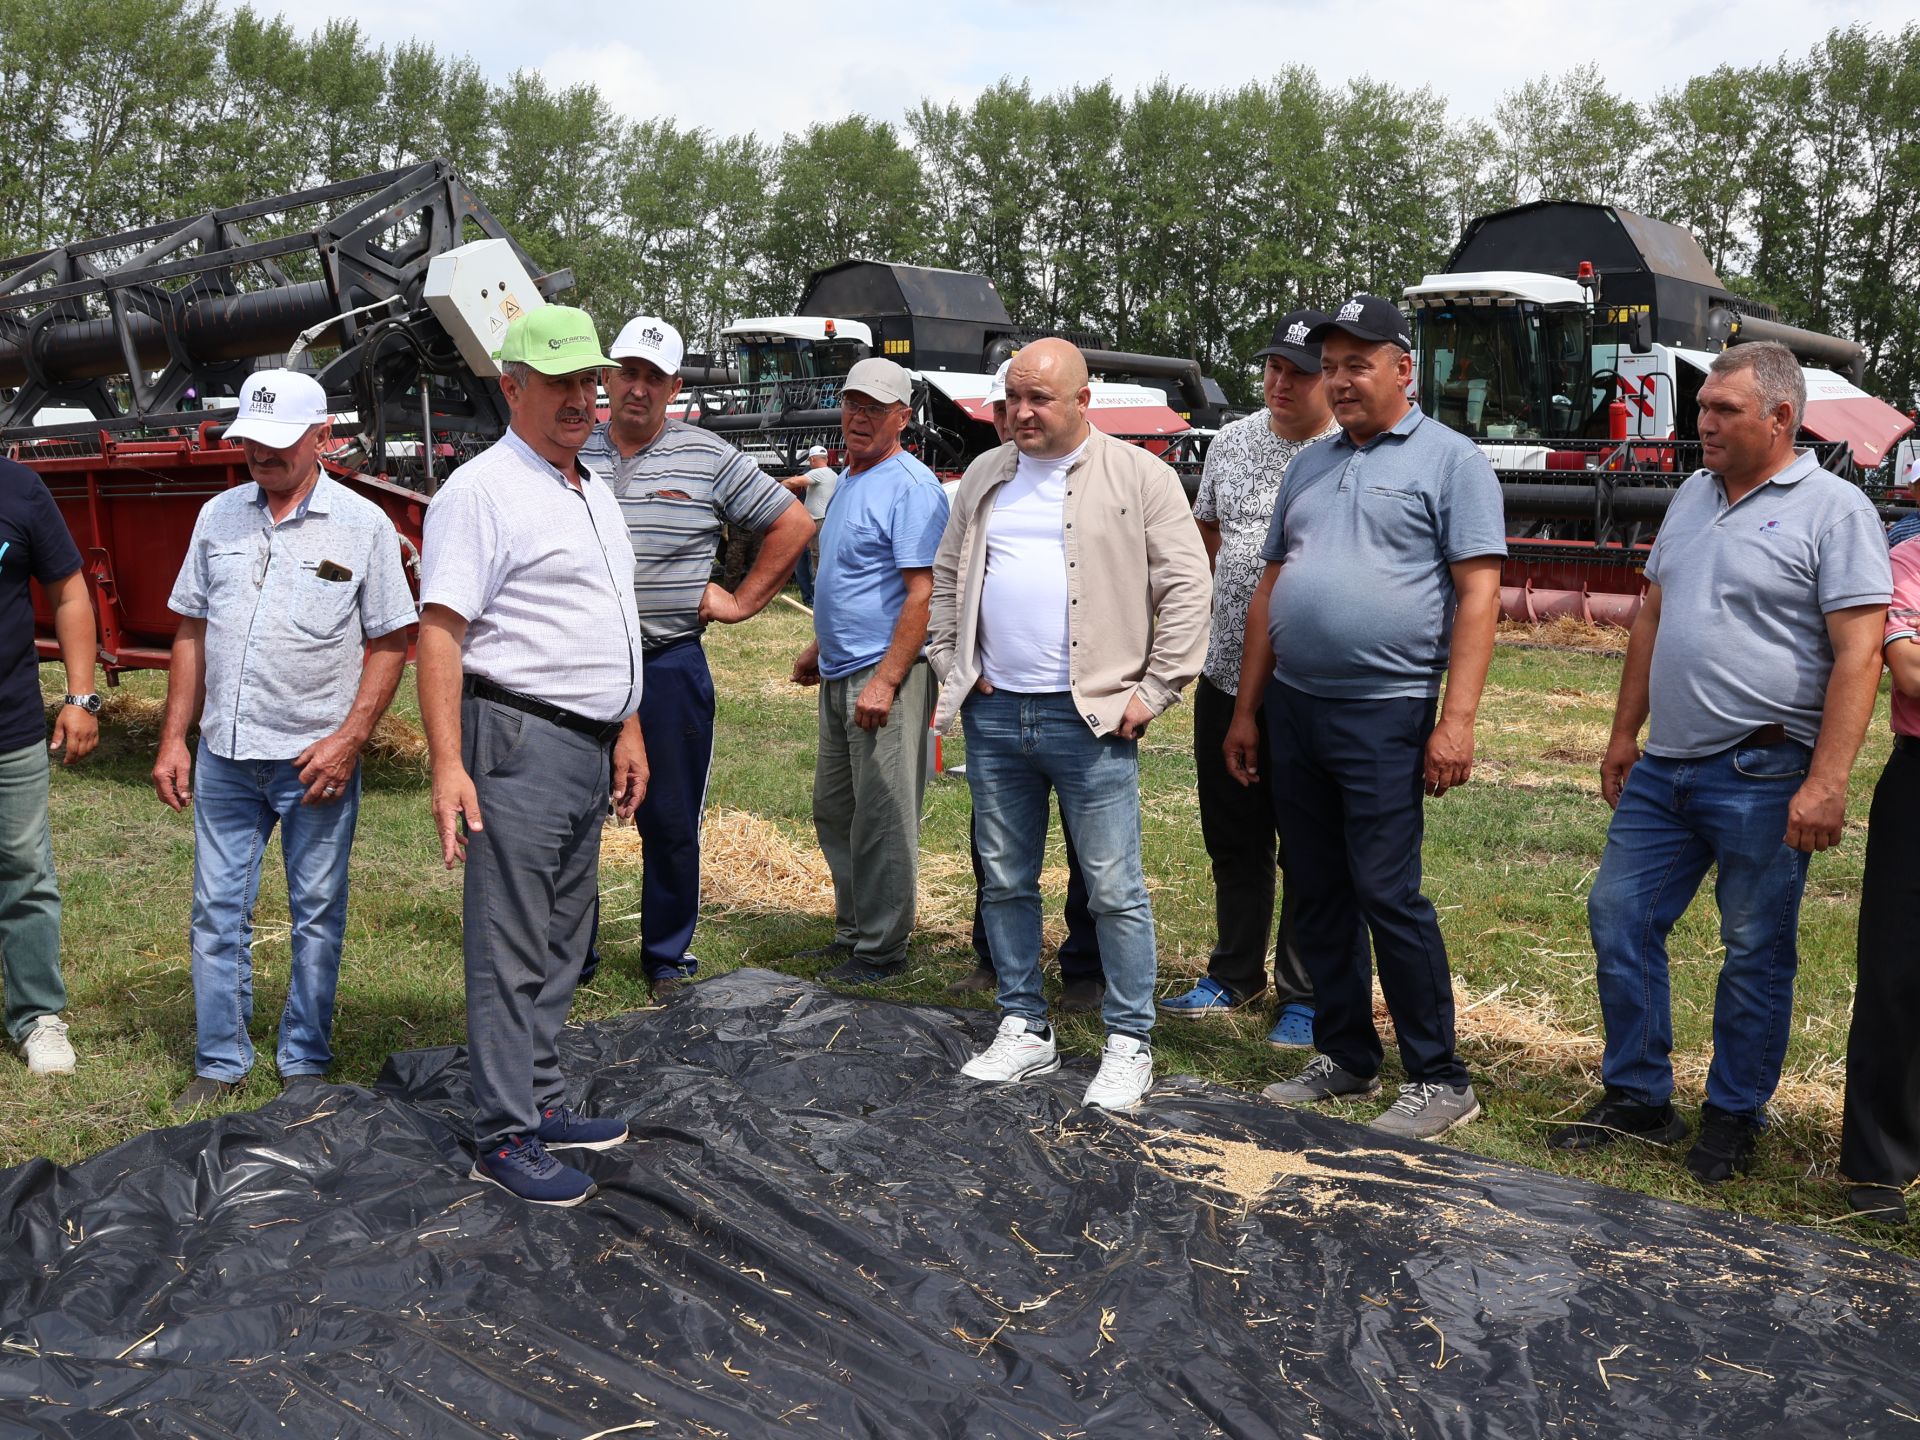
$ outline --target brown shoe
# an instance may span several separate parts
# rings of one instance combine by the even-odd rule
[[[197,1076],[177,1097],[172,1104],[173,1111],[182,1114],[190,1114],[205,1106],[213,1104],[231,1095],[240,1088],[237,1082],[225,1082]]]
[[[995,994],[998,986],[996,971],[984,965],[979,965],[965,976],[949,984],[944,992],[952,997],[980,993]]]
[[[693,983],[692,977],[677,971],[667,971],[649,980],[650,994],[655,1003],[664,1004],[682,991],[690,988]]]

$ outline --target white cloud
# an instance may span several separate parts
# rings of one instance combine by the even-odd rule
[[[1587,13],[1525,0],[1469,0],[1452,6],[1389,0],[1184,0],[1107,0],[1102,6],[1010,0],[914,7],[849,0],[821,9],[750,0],[675,9],[582,7],[590,22],[558,31],[536,10],[504,0],[416,0],[405,7],[365,0],[254,0],[308,30],[336,16],[355,19],[378,44],[417,38],[448,54],[468,53],[497,82],[519,67],[538,68],[553,84],[594,83],[617,110],[634,117],[662,115],[721,134],[753,131],[767,139],[856,112],[897,123],[921,98],[964,102],[1003,75],[1028,79],[1039,94],[1109,78],[1127,92],[1161,77],[1204,91],[1230,87],[1300,63],[1336,86],[1364,74],[1400,85],[1430,85],[1456,115],[1490,116],[1502,94],[1525,80],[1593,60],[1616,92],[1643,103],[1718,64],[1748,65],[1806,52],[1834,27],[1859,23],[1893,34],[1914,18],[1908,0],[1832,0],[1816,8],[1798,0],[1680,0]]]

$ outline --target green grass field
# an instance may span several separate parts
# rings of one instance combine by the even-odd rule
[[[1439,907],[1463,1004],[1460,1033],[1487,1115],[1450,1138],[1466,1149],[1665,1197],[1847,1231],[1920,1253],[1901,1233],[1849,1220],[1835,1177],[1841,1073],[1853,983],[1853,936],[1868,796],[1888,747],[1884,696],[1857,773],[1845,842],[1814,861],[1801,933],[1803,961],[1787,1075],[1755,1174],[1710,1193],[1693,1184],[1672,1155],[1632,1145],[1578,1159],[1548,1152],[1546,1131],[1587,1104],[1597,1080],[1598,1020],[1584,907],[1608,819],[1596,786],[1619,661],[1585,652],[1501,646],[1488,682],[1474,783],[1428,806],[1427,891]],[[69,1164],[148,1127],[171,1123],[170,1099],[191,1076],[193,1017],[187,941],[192,825],[157,802],[148,780],[164,676],[132,675],[108,702],[98,754],[53,780],[53,823],[65,905],[65,961],[79,1074],[67,1080],[36,1080],[16,1061],[0,1060],[0,1166],[42,1155]],[[769,965],[831,936],[809,816],[815,699],[784,678],[809,632],[806,617],[778,602],[749,625],[709,635],[721,706],[709,819],[709,902],[695,946],[707,973]],[[396,708],[398,741],[368,760],[336,1034],[338,1081],[370,1083],[390,1051],[463,1040],[458,875],[440,867],[420,747],[406,744],[415,717],[410,673]],[[1145,855],[1160,936],[1162,989],[1184,989],[1204,968],[1212,937],[1212,894],[1194,797],[1189,713],[1183,705],[1155,724],[1143,752]],[[931,786],[923,837],[923,923],[901,999],[941,1003],[943,986],[969,968],[965,782],[946,777]],[[1271,1017],[1264,1008],[1221,1020],[1165,1022],[1156,1033],[1159,1068],[1255,1090],[1305,1062],[1262,1043]],[[1719,943],[1709,896],[1685,916],[1673,942],[1681,1101],[1699,1104]],[[575,1006],[589,1020],[649,1003],[637,966],[638,875],[626,846],[611,846],[602,870],[607,966]],[[255,1041],[266,1061],[230,1104],[251,1109],[278,1094],[270,1057],[289,961],[284,890],[274,846],[257,916]],[[1069,1057],[1092,1058],[1100,1043],[1097,1020],[1068,1018],[1059,1028]],[[1054,938],[1063,871],[1057,848],[1049,863]]]

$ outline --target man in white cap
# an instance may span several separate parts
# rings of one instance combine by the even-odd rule
[[[912,377],[895,362],[872,356],[853,365],[841,387],[841,421],[848,464],[822,528],[814,640],[795,662],[795,683],[820,686],[819,729],[813,807],[816,832],[833,879],[836,905],[835,935],[830,946],[795,958],[841,959],[825,978],[854,984],[884,984],[903,976],[914,921],[920,815],[928,771],[927,731],[934,698],[933,680],[924,656],[934,557],[948,517],[948,500],[936,476],[901,445],[912,406]]]
[[[815,444],[809,448],[806,457],[807,468],[800,474],[783,479],[781,483],[794,495],[802,501],[814,527],[814,535],[800,557],[795,569],[795,578],[804,604],[813,605],[814,584],[818,555],[817,535],[839,479],[839,472],[832,467],[830,453],[825,445]]]
[[[577,1113],[569,1102],[557,1046],[590,943],[596,900],[600,840],[610,799],[618,816],[631,818],[647,786],[647,760],[638,711],[642,687],[641,634],[631,581],[631,551],[618,503],[578,455],[592,428],[600,373],[613,368],[588,314],[573,307],[542,305],[511,321],[497,356],[511,427],[498,442],[456,470],[428,507],[424,537],[417,684],[432,766],[433,812],[448,869],[464,860],[463,949],[475,1161],[469,1173],[531,1203],[573,1207],[596,1192],[590,1175],[553,1157],[553,1149],[611,1149],[628,1137],[624,1121]]]
[[[758,613],[782,587],[814,531],[806,509],[750,459],[713,433],[668,414],[680,387],[682,340],[674,326],[654,316],[629,320],[608,351],[619,366],[606,374],[610,419],[594,427],[580,453],[581,461],[609,485],[623,512],[633,552],[633,581],[648,676],[638,714],[648,745],[651,784],[635,815],[643,861],[640,931],[641,964],[655,999],[665,1000],[697,974],[691,944],[699,910],[701,822],[713,745],[716,698],[701,639],[708,622],[739,623]],[[735,593],[710,580],[726,526],[762,535],[758,557]]]
[[[195,846],[190,938],[197,1027],[195,1077],[174,1103],[183,1113],[232,1093],[253,1067],[251,922],[264,848],[277,823],[281,831],[291,922],[291,968],[275,1058],[283,1082],[325,1074],[333,1058],[330,1041],[348,898],[348,863],[359,806],[361,752],[395,692],[415,614],[394,526],[379,507],[327,476],[319,461],[330,440],[327,396],[313,377],[269,369],[247,379],[226,438],[240,443],[252,480],[212,498],[201,510],[168,605],[179,617],[153,786],[173,810],[193,809]],[[198,756],[190,756],[186,736],[198,721]]]

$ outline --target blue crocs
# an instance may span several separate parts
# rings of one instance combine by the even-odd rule
[[[1235,999],[1232,993],[1210,977],[1202,977],[1192,989],[1184,994],[1163,999],[1157,1003],[1158,1010],[1163,1014],[1188,1018],[1200,1018],[1231,1013],[1243,1003]]]
[[[510,1136],[478,1154],[468,1177],[489,1182],[530,1203],[563,1207],[577,1206],[597,1192],[597,1186],[585,1173],[552,1159],[537,1138]]]
[[[1277,1048],[1313,1048],[1313,1035],[1314,1007],[1296,1002],[1283,1006],[1277,1022],[1268,1035],[1267,1042]]]
[[[564,1104],[543,1109],[537,1140],[547,1149],[574,1148],[594,1150],[610,1149],[626,1141],[629,1133],[627,1125],[618,1120],[582,1116]]]

